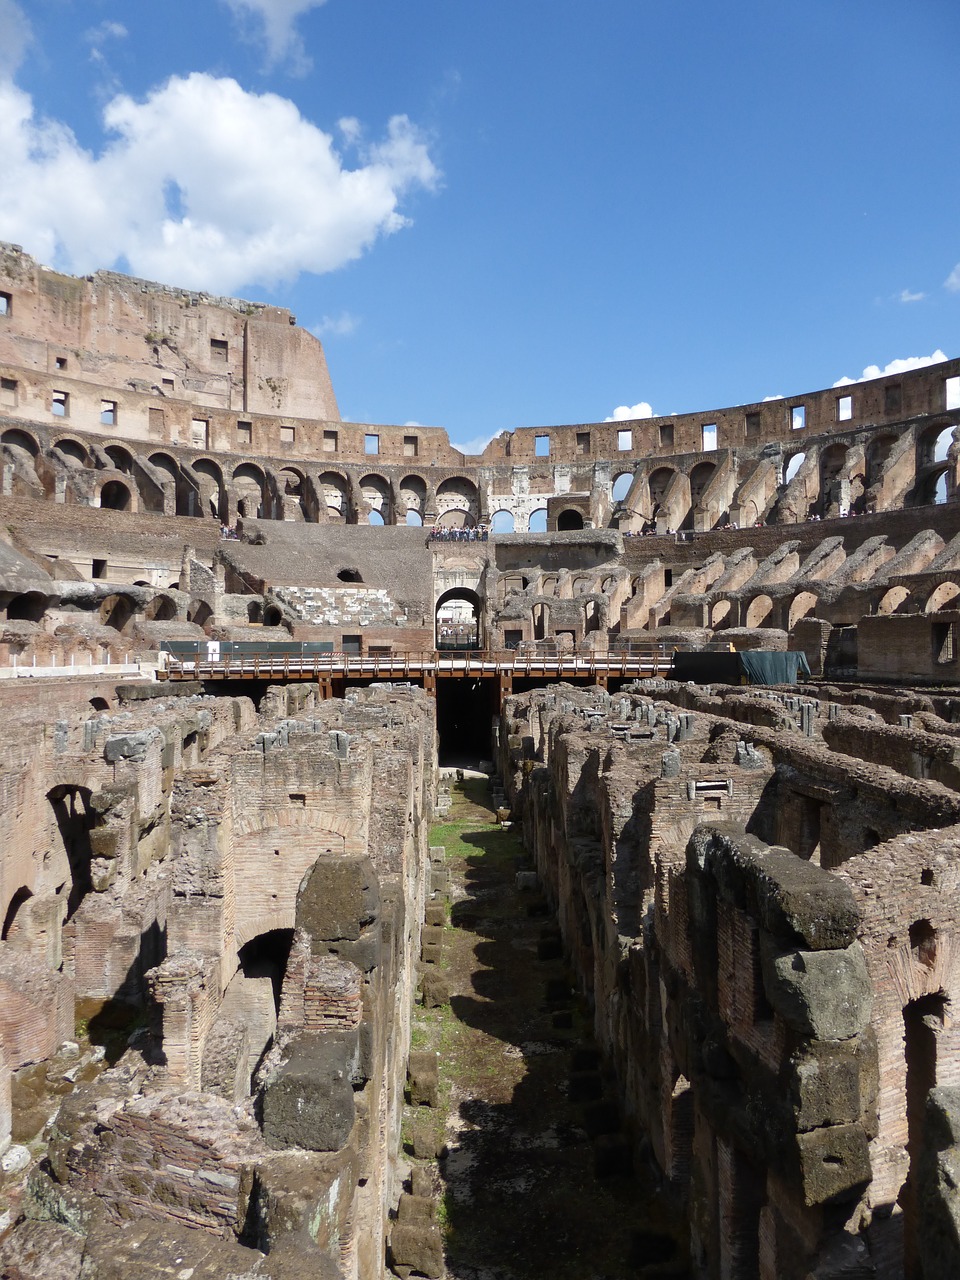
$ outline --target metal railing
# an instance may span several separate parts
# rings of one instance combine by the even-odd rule
[[[664,674],[669,668],[672,649],[662,644],[632,645],[619,649],[556,652],[544,650],[394,650],[388,653],[335,651],[309,642],[256,646],[185,642],[165,647],[161,654],[160,679],[224,679],[369,677],[373,679],[480,676],[585,676],[589,675],[642,676]]]

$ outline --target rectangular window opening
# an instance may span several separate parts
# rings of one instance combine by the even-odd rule
[[[380,435],[371,433],[364,436],[364,451],[365,455],[378,455],[380,451]]]
[[[238,444],[248,445],[252,444],[252,423],[249,421],[237,421],[237,440]]]
[[[628,451],[633,449],[633,434],[632,429],[621,429],[617,431],[617,446],[619,451]]]
[[[17,398],[18,384],[15,379],[5,378],[0,378],[0,405],[7,407],[15,407],[17,404]]]
[[[92,559],[91,575],[93,579],[101,579],[106,577],[107,571],[107,559]]]
[[[792,430],[801,430],[805,428],[806,422],[806,413],[804,405],[791,406],[790,413],[790,424]]]
[[[414,436],[403,436],[403,457],[418,457],[419,445],[418,437]]]
[[[116,425],[117,421],[117,402],[102,399],[100,411],[100,421],[101,425]]]
[[[157,408],[148,408],[148,425],[151,432],[161,432],[164,427],[164,413],[163,409]]]
[[[174,379],[168,378],[163,378],[161,385],[162,389],[165,394],[173,394],[175,387]]]
[[[658,438],[660,447],[672,447],[674,444],[674,425],[671,423],[660,425]]]
[[[938,664],[953,663],[956,659],[956,623],[934,623],[932,629],[932,636],[935,659]]]
[[[60,356],[55,358],[55,366],[56,370],[61,371],[66,370],[68,366],[68,362],[66,357]]]
[[[208,420],[200,419],[191,419],[191,427],[190,442],[193,447],[207,448],[209,441],[209,424]]]
[[[745,438],[751,440],[759,438],[761,431],[761,416],[759,412],[753,412],[745,415]]]
[[[535,456],[540,457],[548,457],[550,454],[550,437],[547,435],[535,435]]]
[[[333,430],[324,430],[322,440],[322,452],[335,453],[338,447],[338,433]]]
[[[717,448],[717,424],[712,423],[702,425],[702,451],[715,451]]]
[[[954,376],[945,379],[944,386],[945,410],[953,410],[960,409],[960,376]]]
[[[210,343],[211,357],[212,361],[216,363],[226,363],[228,360],[228,341],[219,339],[211,339]]]
[[[51,411],[54,416],[63,417],[69,416],[69,394],[62,391],[55,390],[52,392],[51,405]]]
[[[591,447],[591,437],[590,432],[576,432],[576,452],[580,455],[589,455]]]
[[[885,387],[884,392],[884,412],[889,415],[895,415],[902,412],[902,388],[901,384],[893,384]]]
[[[852,395],[844,395],[837,398],[837,421],[848,421],[852,419],[853,415],[853,406]]]
[[[294,426],[286,425],[280,425],[280,442],[287,444],[295,443],[296,435],[296,430]]]
[[[12,295],[6,292],[0,292],[0,317],[9,316],[12,312]]]

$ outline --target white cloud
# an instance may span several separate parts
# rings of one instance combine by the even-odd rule
[[[326,0],[225,0],[233,12],[241,18],[252,18],[263,25],[268,65],[274,65],[285,60],[291,64],[291,68],[301,74],[309,69],[310,63],[304,52],[302,41],[295,27],[296,22],[303,14],[324,4]]]
[[[487,446],[500,432],[495,431],[476,436],[464,441],[451,439],[452,447],[467,455],[481,455]]]
[[[859,378],[842,377],[833,383],[832,387],[841,387],[885,376],[898,374],[925,367],[948,360],[947,355],[938,348],[932,355],[928,356],[897,358],[891,361],[881,369],[878,365],[872,365],[865,368]]]
[[[344,311],[336,316],[324,316],[321,321],[311,327],[311,332],[320,339],[329,336],[343,337],[350,336],[356,332],[360,324],[360,318],[349,312]]]
[[[782,394],[776,394],[770,395],[764,397],[762,402],[769,402],[781,400],[784,398]]]
[[[0,76],[13,76],[18,69],[27,50],[33,39],[31,27],[20,7],[12,0],[0,0]]]
[[[654,417],[653,409],[650,404],[646,402],[640,402],[631,406],[622,405],[615,408],[612,416],[605,418],[605,422],[623,421]]]
[[[383,140],[355,147],[359,166],[348,170],[331,137],[301,115],[293,102],[275,95],[246,93],[234,80],[198,73],[172,78],[139,102],[125,95],[115,96],[104,109],[104,124],[111,139],[98,156],[82,148],[65,124],[35,117],[30,97],[10,82],[0,82],[0,162],[5,178],[0,194],[0,239],[14,240],[45,261],[81,274],[113,263],[142,276],[214,292],[233,292],[242,286],[269,286],[295,278],[300,272],[329,272],[362,255],[378,238],[410,224],[399,208],[400,198],[415,188],[434,190],[440,180],[424,138],[406,116],[393,116]]]
[[[897,296],[897,299],[904,304],[922,301],[927,295],[923,292],[913,292],[907,289],[903,289]]]
[[[953,292],[960,292],[960,263],[958,263],[944,282],[944,287]]]

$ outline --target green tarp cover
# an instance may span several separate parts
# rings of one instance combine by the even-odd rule
[[[776,651],[746,650],[738,654],[744,670],[751,684],[761,684],[768,685],[798,682],[798,675],[809,676],[810,670],[804,653],[797,651]]]
[[[704,650],[700,651],[676,651],[673,656],[671,675],[674,679],[696,683],[757,684],[797,683],[798,675],[809,676],[810,672],[806,657],[802,652],[753,650],[737,652]]]

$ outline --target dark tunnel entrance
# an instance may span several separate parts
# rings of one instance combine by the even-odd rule
[[[481,759],[490,759],[492,750],[491,735],[493,718],[498,714],[499,678],[460,677],[438,679],[436,690],[438,749],[439,764],[444,767],[473,766]]]

